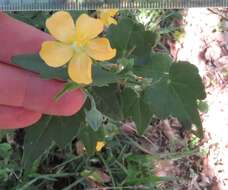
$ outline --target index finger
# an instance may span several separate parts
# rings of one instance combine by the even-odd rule
[[[0,104],[26,108],[34,111],[51,114],[60,115],[71,115],[78,111],[84,103],[85,99],[84,93],[80,90],[76,90],[72,92],[67,94],[58,102],[54,102],[53,98],[60,89],[63,88],[63,83],[53,80],[45,81],[40,79],[37,75],[2,63],[11,63],[11,57],[18,54],[37,53],[39,50],[42,42],[50,39],[51,37],[47,34],[31,26],[16,20],[0,12],[0,44],[4,44],[4,48],[0,48],[0,87],[1,91],[0,98]]]
[[[51,38],[47,33],[42,32],[34,27],[32,27],[15,19],[12,18],[5,14],[0,12],[0,43],[5,47],[0,49],[0,62],[9,63],[11,62],[11,57],[18,54],[37,53],[39,50],[42,42],[48,40],[52,39]]]

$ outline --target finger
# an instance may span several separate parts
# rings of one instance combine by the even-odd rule
[[[35,123],[41,118],[41,114],[33,111],[27,110],[23,108],[19,108],[7,106],[0,105],[0,129],[6,129],[23,128],[29,126]]]
[[[14,19],[6,15],[7,14],[0,13],[0,40],[1,44],[4,44],[4,48],[0,48],[0,61],[5,63],[9,63],[11,62],[11,58],[13,55],[22,54],[33,53],[37,53],[39,50],[42,42],[48,40],[52,39],[51,38],[48,34],[41,31],[31,26]]]
[[[80,90],[76,90],[66,94],[58,101],[55,101],[54,98],[64,87],[64,83],[54,80],[42,80],[38,78],[36,74],[28,72],[10,65],[0,63],[0,104],[3,105],[22,107],[36,112],[49,114],[54,115],[71,115],[79,111],[83,105],[85,100],[85,94]]]
[[[64,96],[58,103],[54,102],[53,99],[57,92],[63,88],[63,84],[59,82],[53,81],[41,81],[34,75],[12,67],[8,67],[4,64],[0,64],[0,88],[1,92],[0,97],[0,103],[7,105],[18,106],[22,106],[22,105],[26,108],[32,109],[39,112],[43,112],[48,114],[65,115],[71,115],[75,113],[80,109],[84,102],[84,95],[81,91],[77,90]],[[49,35],[34,28],[33,27],[16,20],[0,12],[0,41],[5,47],[0,49],[0,59],[2,62],[9,63],[12,56],[18,54],[31,53],[38,52],[40,48],[41,43],[46,40],[51,38]],[[8,76],[12,76],[10,80]],[[34,92],[40,92],[35,94]]]

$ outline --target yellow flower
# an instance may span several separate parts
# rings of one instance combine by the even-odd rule
[[[103,22],[106,27],[107,27],[112,24],[115,24],[116,26],[117,22],[113,17],[117,14],[118,10],[116,9],[105,9],[103,10],[99,10],[98,12],[98,16],[102,22]]]
[[[103,149],[102,148],[107,144],[103,141],[98,141],[96,144],[96,151],[99,152]]]
[[[57,41],[47,41],[43,43],[40,52],[41,57],[49,66],[54,67],[61,67],[69,62],[68,69],[68,73],[70,78],[74,81],[80,84],[88,84],[92,83],[92,59],[100,61],[103,61],[111,59],[116,55],[116,49],[112,49],[109,42],[108,38],[98,37],[98,35],[104,30],[104,24],[98,19],[93,18],[83,13],[77,20],[75,24],[71,16],[68,12],[63,11],[59,11],[51,16],[46,22],[46,26],[50,33]]]

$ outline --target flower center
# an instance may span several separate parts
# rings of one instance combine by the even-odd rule
[[[85,45],[86,44],[80,43],[79,43],[76,41],[74,42],[73,42],[71,46],[76,53],[80,53],[85,52],[85,48],[86,50]]]

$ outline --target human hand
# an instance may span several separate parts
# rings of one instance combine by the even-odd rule
[[[20,54],[33,53],[37,53],[39,50],[42,42],[52,38],[47,34],[40,31],[33,27],[16,20],[0,12],[0,129],[20,128],[28,126],[39,120],[42,114],[60,115],[65,116],[71,115],[79,111],[85,100],[85,96],[82,91],[76,90],[66,94],[56,103],[53,98],[63,87],[65,83],[55,80],[43,80],[39,78],[37,74],[18,68],[10,64],[12,56]]]

